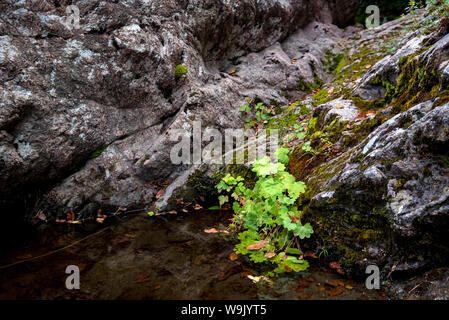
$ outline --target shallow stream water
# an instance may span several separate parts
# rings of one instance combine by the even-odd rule
[[[256,283],[247,276],[257,276],[253,266],[243,256],[231,262],[230,255],[234,250],[230,236],[222,233],[204,233],[209,228],[224,229],[231,217],[230,212],[202,211],[183,215],[158,216],[150,217],[144,213],[124,218],[116,218],[102,227],[93,224],[89,226],[67,225],[44,232],[0,256],[0,299],[237,299],[241,300],[260,299],[383,299],[383,294],[378,291],[367,290],[363,283],[355,282],[320,264],[318,259],[310,259],[311,266],[308,272],[285,275],[267,283],[262,280]],[[77,265],[80,270],[80,290],[67,290],[64,282],[68,276],[65,272],[67,265]]]

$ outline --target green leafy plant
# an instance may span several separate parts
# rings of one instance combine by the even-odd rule
[[[180,64],[175,67],[175,78],[178,79],[182,77],[184,75],[188,73],[188,71],[186,67]]]
[[[258,122],[264,122],[269,120],[272,116],[274,112],[274,111],[273,107],[269,107],[265,106],[265,104],[261,102],[255,104],[252,99],[249,102],[240,107],[240,111],[249,114],[253,114],[254,118],[249,117],[245,118],[245,122],[246,124],[245,126],[247,129],[252,127],[253,126]]]
[[[449,11],[449,0],[432,0],[420,1],[410,0],[405,12],[409,13],[412,18],[413,24],[413,29],[418,30],[419,28],[421,34],[435,31],[440,28],[444,27],[447,28]],[[419,10],[424,8],[423,16],[427,18],[423,21],[422,17],[420,14]]]
[[[258,159],[253,165],[252,171],[257,174],[258,179],[253,188],[246,188],[243,177],[234,177],[229,174],[224,177],[217,187],[219,192],[226,194],[220,196],[220,205],[229,201],[229,197],[233,198],[233,204],[234,218],[231,226],[240,231],[238,238],[240,242],[236,246],[235,251],[240,254],[248,255],[251,261],[258,263],[267,262],[274,264],[274,273],[281,273],[292,270],[297,272],[308,268],[308,263],[304,259],[298,240],[310,237],[314,230],[309,223],[304,224],[301,222],[302,214],[295,205],[296,200],[306,189],[306,185],[302,182],[296,182],[294,177],[286,171],[286,165],[289,161],[289,150],[285,148],[279,148],[277,152],[278,162],[271,162],[269,157]]]
[[[297,124],[294,124],[292,132],[286,136],[286,140],[288,141],[299,140],[303,140],[306,138],[306,134],[307,135],[304,127]]]

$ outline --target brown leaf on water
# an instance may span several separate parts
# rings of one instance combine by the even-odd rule
[[[325,284],[326,284],[333,287],[337,287],[338,285],[339,284],[335,281],[330,281],[326,280]]]
[[[272,258],[277,255],[275,254],[277,253],[266,253],[264,256],[264,257],[268,258]]]
[[[186,209],[182,209],[182,212],[187,213],[188,213],[188,210]]]
[[[158,199],[162,197],[165,193],[165,189],[162,189],[158,191],[156,195],[156,199]]]
[[[214,233],[218,233],[218,230],[215,228],[211,228],[209,229],[205,229],[204,232],[209,234]]]
[[[150,281],[150,277],[148,275],[140,274],[136,276],[135,281],[137,283],[142,283]]]
[[[304,291],[305,288],[301,287],[298,287],[296,290],[297,293],[302,293],[300,292]]]
[[[168,212],[169,214],[176,215],[177,213],[177,211],[173,210]]]
[[[58,223],[66,223],[67,221],[63,219],[56,219],[55,222]]]
[[[332,269],[336,269],[341,268],[341,264],[338,262],[330,262],[329,267]]]
[[[250,245],[246,247],[249,250],[258,250],[264,248],[266,246],[267,242],[268,241],[264,240],[262,241],[261,241],[257,243]]]
[[[32,258],[32,255],[30,253],[26,253],[26,254],[15,257],[18,259],[22,259],[20,260]]]
[[[202,209],[204,208],[200,205],[199,204],[195,204],[194,209],[195,210],[197,211]]]
[[[229,259],[232,261],[234,261],[238,260],[238,255],[234,252],[233,252],[229,255]]]
[[[343,293],[345,289],[344,287],[339,287],[341,288],[338,288],[334,290],[327,291],[327,294],[330,296],[335,296],[339,295]]]
[[[342,275],[346,274],[345,273],[343,269],[341,268],[339,268],[335,271],[338,271],[336,272]]]

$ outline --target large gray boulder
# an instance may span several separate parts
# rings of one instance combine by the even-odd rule
[[[320,59],[343,32],[329,23],[343,25],[351,20],[357,9],[358,0],[341,1],[337,9],[334,1],[268,0],[264,1],[246,0],[236,2],[200,0],[195,1],[181,0],[152,1],[144,0],[114,1],[43,1],[0,1],[0,206],[15,205],[29,200],[28,205],[35,206],[35,194],[45,194],[37,205],[49,216],[54,209],[79,211],[90,203],[130,206],[145,205],[154,201],[154,194],[187,168],[171,165],[168,152],[173,144],[168,138],[171,129],[188,128],[193,119],[218,129],[242,127],[242,120],[238,108],[247,96],[258,97],[268,103],[272,100],[283,103],[299,94],[298,81],[314,82],[316,76],[324,76]],[[80,15],[79,26],[67,17],[77,13],[66,10],[69,3],[77,6]],[[182,64],[189,72],[179,79],[174,77],[175,67]]]

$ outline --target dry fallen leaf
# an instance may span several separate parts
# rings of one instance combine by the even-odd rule
[[[233,69],[230,73],[229,71],[229,75],[232,75],[236,73],[237,71],[237,69]]]
[[[240,277],[243,278],[247,277],[252,274],[251,273],[250,271],[243,271],[241,272],[240,273]]]
[[[188,213],[188,210],[186,209],[182,209],[182,212],[187,213]]]
[[[344,291],[345,290],[344,287],[341,287],[334,290],[328,291],[327,290],[327,294],[330,296],[336,296],[342,294]]]
[[[313,278],[310,277],[308,278],[303,279],[308,282],[313,282],[317,281]]]
[[[267,243],[267,241],[263,240],[265,241],[261,241],[257,243],[250,245],[246,247],[249,250],[257,250],[261,249],[265,247]]]
[[[204,207],[200,206],[202,205],[196,204],[195,203],[194,210],[198,210],[197,211],[202,209]]]
[[[185,202],[181,199],[176,199],[177,204],[179,205],[183,205],[184,203]]]
[[[337,270],[337,274],[338,273],[342,275],[346,274],[345,273],[343,269],[341,268],[337,268],[336,272]]]
[[[272,258],[277,255],[274,253],[266,253],[264,256],[264,257],[268,258]]]
[[[210,233],[208,234],[213,233],[218,233],[218,230],[215,228],[211,228],[209,229],[205,229],[204,232],[206,233]]]
[[[170,214],[176,215],[177,213],[177,211],[173,210],[168,212]]]
[[[336,269],[341,268],[341,264],[338,262],[330,262],[329,267],[332,269]]]
[[[354,287],[350,285],[346,285],[345,288],[349,290],[352,290]]]
[[[158,191],[156,195],[156,199],[158,199],[162,197],[165,193],[165,189],[162,189]]]
[[[326,284],[333,287],[337,287],[339,286],[337,281],[330,281],[326,280],[325,284]]]
[[[218,232],[225,234],[229,234],[229,231],[225,230],[221,230]]]
[[[27,259],[32,258],[32,255],[28,253],[20,256],[15,257],[18,259]]]
[[[229,256],[229,259],[232,261],[234,261],[238,259],[238,255],[236,253],[232,252]]]
[[[142,274],[140,274],[136,276],[135,281],[137,283],[142,283],[150,281],[150,277],[146,275]]]
[[[311,257],[317,259],[319,258],[314,254],[315,253],[309,250],[307,250],[304,255],[307,257]]]

